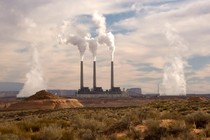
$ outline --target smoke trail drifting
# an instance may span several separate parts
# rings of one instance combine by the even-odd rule
[[[96,25],[97,25],[98,29],[99,36],[100,35],[102,35],[106,34],[106,21],[105,17],[99,14],[98,14],[97,10],[95,13],[94,11],[92,18]]]
[[[85,60],[84,59],[84,54],[88,45],[87,38],[89,38],[88,35],[84,37],[77,36],[73,35],[71,35],[67,38],[66,43],[67,44],[71,44],[77,46],[80,53],[81,61]]]
[[[108,46],[111,53],[111,60],[114,61],[115,44],[115,40],[114,35],[110,32],[107,33],[106,28],[106,24],[105,17],[101,15],[96,12],[93,15],[93,20],[97,26],[98,28],[98,40],[99,44],[104,44]]]
[[[88,41],[90,37],[90,35],[89,34],[84,32],[84,31],[80,29],[76,29],[78,35],[70,34],[69,36],[70,26],[70,22],[66,21],[64,21],[62,26],[61,27],[61,33],[57,35],[58,43],[61,44],[71,44],[78,47],[79,53],[80,51],[80,57],[82,62],[84,59],[84,54],[88,45]]]
[[[22,90],[21,90],[17,96],[18,97],[26,97],[30,96],[34,94],[38,91],[45,89],[46,89],[46,86],[43,76],[40,63],[39,60],[39,54],[37,50],[38,49],[34,47],[33,54],[33,61],[31,69],[26,75],[27,80],[26,81],[24,85]]]
[[[168,41],[169,41],[170,47],[170,52],[168,57],[168,61],[165,65],[164,70],[163,80],[162,84],[163,88],[160,93],[162,95],[186,95],[186,83],[184,70],[185,68],[186,62],[185,60],[186,52],[188,48],[185,44],[183,40],[180,36],[178,36],[174,29],[168,24],[166,24],[166,30],[167,28],[166,34],[165,34]]]
[[[57,37],[60,44],[71,44],[77,46],[80,53],[81,59],[82,62],[84,58],[84,54],[88,45],[90,50],[93,55],[93,60],[96,61],[97,50],[98,44],[106,44],[104,45],[108,46],[109,50],[111,53],[111,60],[114,61],[115,44],[115,40],[114,35],[110,32],[107,33],[105,17],[101,15],[96,12],[94,12],[93,16],[92,14],[92,19],[95,23],[98,29],[97,31],[98,33],[98,37],[96,38],[92,38],[90,34],[83,31],[85,30],[81,29],[83,27],[78,28],[80,29],[77,29],[77,33],[78,35],[71,34],[70,36],[66,35],[66,31],[69,27],[69,23],[68,21],[64,21],[62,26],[61,27],[61,35],[60,33]]]
[[[91,37],[87,39],[87,40],[89,44],[89,48],[91,53],[92,53],[93,57],[93,61],[96,61],[97,50],[98,46],[98,41],[94,38]]]
[[[58,33],[57,39],[59,44],[65,44],[67,41],[65,35],[66,37],[66,29],[67,31],[70,23],[69,22],[64,20],[62,26],[60,28],[61,33],[59,35]]]

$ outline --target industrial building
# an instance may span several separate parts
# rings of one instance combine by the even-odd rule
[[[83,61],[81,61],[80,68],[80,89],[78,90],[78,94],[121,94],[122,92],[120,88],[121,87],[114,87],[114,63],[115,62],[111,61],[111,86],[109,90],[105,91],[104,91],[102,87],[97,87],[96,78],[96,61],[93,61],[93,89],[92,87],[91,91],[89,87],[85,87],[84,85],[83,70]]]

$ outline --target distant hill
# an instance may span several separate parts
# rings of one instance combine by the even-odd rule
[[[0,91],[20,91],[22,89],[23,85],[23,83],[8,82],[0,82]]]

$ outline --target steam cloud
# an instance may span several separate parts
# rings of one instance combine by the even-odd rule
[[[114,35],[110,32],[107,33],[105,17],[101,15],[96,12],[94,12],[93,16],[93,20],[97,26],[98,28],[98,40],[99,44],[104,44],[109,47],[109,51],[111,52],[111,60],[114,61],[115,44],[115,40]]]
[[[98,46],[99,44],[103,45],[104,43],[107,47],[108,45],[109,50],[111,53],[111,60],[114,61],[115,44],[115,40],[114,36],[111,32],[107,32],[106,25],[105,17],[101,15],[96,12],[94,12],[93,16],[92,14],[92,19],[96,25],[97,27],[98,36],[94,38],[92,37],[91,37],[90,33],[86,33],[81,29],[79,29],[79,35],[75,35],[73,34],[69,35],[65,35],[69,25],[69,23],[68,21],[64,21],[62,26],[61,27],[61,34],[58,35],[58,39],[60,44],[71,44],[78,47],[79,53],[80,51],[81,61],[85,60],[84,59],[84,54],[86,50],[87,47],[89,46],[90,51],[93,55],[93,61],[96,61],[97,51]]]
[[[93,55],[93,61],[96,61],[97,50],[98,46],[98,41],[94,38],[91,37],[88,39],[89,47],[90,50]]]
[[[66,35],[66,33],[68,29],[70,23],[68,21],[64,21],[62,26],[61,27],[61,34],[60,34],[57,36],[59,44],[71,44],[78,47],[79,53],[80,51],[80,57],[82,62],[84,60],[84,56],[86,49],[88,45],[88,41],[90,37],[90,35],[89,34],[85,34],[83,31],[79,31],[80,33],[80,35],[73,35],[75,34]]]
[[[87,36],[83,37],[72,35],[70,35],[66,42],[67,44],[71,43],[70,44],[77,46],[80,53],[81,61],[85,60],[84,59],[84,54],[88,45],[87,40]]]
[[[169,41],[170,47],[170,51],[168,58],[168,62],[165,64],[164,71],[162,86],[163,86],[161,92],[160,90],[160,95],[186,95],[186,83],[184,70],[187,62],[185,60],[186,52],[188,48],[181,37],[177,35],[176,31],[172,28],[170,24],[166,24],[166,30],[167,28],[166,34],[165,34],[168,41]]]
[[[19,93],[17,96],[18,97],[27,97],[32,95],[38,91],[45,89],[46,89],[46,86],[43,76],[40,63],[39,60],[39,51],[38,53],[37,48],[34,47],[33,54],[33,61],[31,69],[26,75],[27,80],[26,81],[24,84],[23,88]]]

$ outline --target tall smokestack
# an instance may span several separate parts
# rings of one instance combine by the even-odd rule
[[[96,87],[96,61],[93,61],[93,89],[97,88]]]
[[[113,89],[114,85],[114,68],[113,63],[115,62],[111,61],[111,89]]]
[[[84,87],[83,82],[83,61],[81,61],[81,64],[80,69],[81,67],[80,72],[81,72],[80,75],[80,89],[82,89]]]

